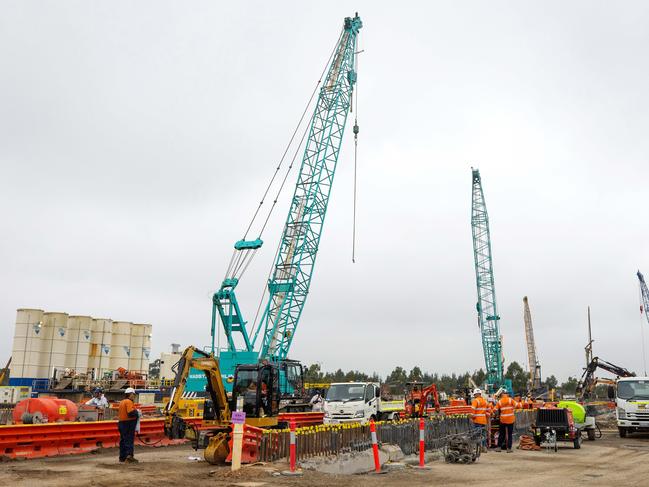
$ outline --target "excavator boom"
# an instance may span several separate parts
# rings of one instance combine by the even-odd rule
[[[589,399],[595,388],[599,380],[599,379],[595,377],[595,371],[599,368],[607,371],[618,377],[634,377],[635,373],[630,371],[625,368],[603,360],[598,357],[594,357],[584,371],[576,389],[576,395],[579,400]]]
[[[220,421],[226,423],[230,421],[231,415],[224,386],[221,375],[218,360],[211,355],[192,346],[186,348],[177,364],[177,371],[173,388],[171,394],[170,400],[165,409],[165,415],[169,418],[177,413],[179,403],[184,393],[189,373],[192,368],[204,372],[207,379],[207,390],[210,395],[216,415]]]

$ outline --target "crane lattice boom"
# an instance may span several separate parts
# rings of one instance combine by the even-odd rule
[[[348,114],[352,105],[352,95],[357,76],[355,69],[357,36],[363,24],[357,13],[353,18],[347,17],[327,70],[308,129],[302,161],[289,212],[280,241],[278,252],[267,286],[269,296],[260,321],[252,330],[248,330],[235,294],[235,289],[254,255],[263,244],[261,236],[254,240],[243,239],[235,243],[235,250],[225,278],[213,298],[212,329],[212,347],[213,351],[217,315],[223,325],[228,349],[220,352],[221,370],[232,371],[237,363],[251,363],[258,359],[283,360],[287,357],[309,290]]]
[[[488,387],[497,389],[503,384],[503,365],[502,346],[499,325],[500,318],[497,311],[489,223],[488,215],[483,192],[479,170],[472,168],[472,216],[471,220],[478,301],[477,300],[478,324],[481,331]]]
[[[540,390],[541,386],[541,382],[540,365],[538,361],[534,338],[533,328],[530,309],[527,296],[523,297],[524,307],[524,318],[528,359],[530,374],[530,391]]]
[[[286,358],[308,294],[334,177],[347,117],[350,110],[353,86],[356,80],[356,73],[354,69],[357,35],[363,24],[357,15],[354,19],[346,17],[344,29],[333,60],[322,88],[312,119],[301,168],[283,234],[274,272],[268,284],[269,298],[259,329],[263,329],[263,345],[260,354],[261,358],[282,359]]]

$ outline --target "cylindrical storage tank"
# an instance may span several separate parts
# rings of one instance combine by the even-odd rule
[[[152,324],[143,324],[143,342],[141,360],[141,369],[148,374],[150,358],[151,350]]]
[[[44,374],[43,377],[51,378],[57,369],[59,376],[64,371],[67,345],[67,328],[68,314],[57,312],[47,312],[43,314],[43,346],[41,352],[41,370]]]
[[[39,367],[41,348],[43,310],[35,309],[18,309],[16,320],[12,351],[11,376],[17,378],[41,378]]]
[[[88,367],[95,370],[95,378],[101,378],[104,372],[110,369],[110,360],[112,337],[112,320],[108,319],[93,319],[92,332]]]
[[[66,357],[66,368],[74,369],[77,374],[87,373],[88,369],[89,356],[91,345],[93,319],[89,316],[70,316],[68,319],[68,329]]]
[[[38,398],[24,399],[15,406],[13,412],[13,423],[19,423],[30,424],[47,423],[69,421],[75,421],[78,415],[78,408],[76,404],[69,400],[65,399],[59,399],[55,397],[40,397]]]
[[[122,367],[128,370],[129,366],[130,352],[131,332],[132,322],[113,321],[112,332],[111,350],[110,355],[110,370],[116,370],[121,367]]]
[[[130,343],[130,350],[128,371],[141,372],[142,370],[143,343],[144,327],[146,325],[140,324],[133,324],[131,328]]]

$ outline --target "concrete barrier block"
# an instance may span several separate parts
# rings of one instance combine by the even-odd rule
[[[398,445],[387,444],[383,444],[379,450],[387,453],[390,462],[398,462],[402,460],[405,456],[401,449]]]

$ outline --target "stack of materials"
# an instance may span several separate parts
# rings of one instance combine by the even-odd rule
[[[535,441],[533,437],[528,435],[522,435],[520,438],[520,442],[518,448],[522,450],[527,450],[540,451],[542,447],[536,445]]]

